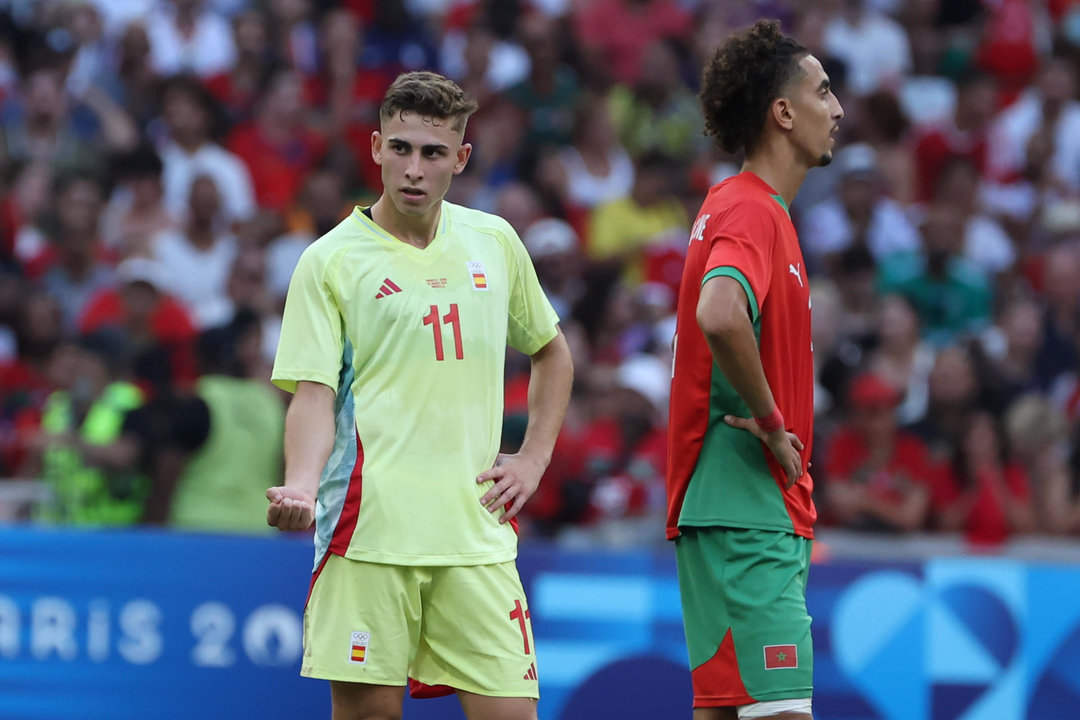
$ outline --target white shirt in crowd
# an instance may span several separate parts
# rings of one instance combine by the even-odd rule
[[[994,121],[990,131],[988,161],[992,177],[1002,179],[1022,169],[1025,162],[1028,142],[1043,124],[1042,100],[1038,92],[1032,89],[1023,93],[1014,104],[1002,111]],[[1080,101],[1071,101],[1064,108],[1054,129],[1054,155],[1051,162],[1053,172],[1072,188],[1080,188]]]
[[[205,250],[195,247],[183,232],[175,231],[165,231],[154,237],[152,249],[154,258],[170,271],[170,292],[185,304],[190,312],[197,327],[201,329],[219,326],[232,320],[233,305],[227,294],[228,281],[237,252],[237,239],[229,234],[219,235],[211,247]]]
[[[825,45],[829,53],[844,61],[848,73],[847,84],[856,95],[866,95],[890,83],[898,84],[908,74],[912,66],[910,45],[902,26],[887,16],[867,9],[858,25],[853,25],[842,15],[835,16],[827,25],[825,31]]]
[[[826,255],[846,250],[855,242],[854,227],[841,202],[835,196],[813,206],[806,212],[799,235],[808,256],[818,259]],[[867,247],[875,259],[880,260],[894,253],[918,251],[921,243],[919,233],[898,203],[884,196],[875,202],[866,236]]]
[[[232,31],[229,22],[215,11],[204,6],[195,22],[194,30],[189,38],[182,35],[176,25],[176,8],[170,3],[163,3],[145,18],[145,24],[151,50],[151,61],[158,74],[166,77],[184,72],[190,72],[205,78],[230,69],[236,61],[236,51]]]
[[[256,207],[249,170],[240,158],[216,144],[206,143],[193,153],[188,153],[174,143],[168,142],[159,149],[164,168],[162,176],[165,206],[179,223],[186,216],[192,182],[199,176],[206,175],[212,178],[221,196],[223,214],[228,223],[248,220],[254,215]]]

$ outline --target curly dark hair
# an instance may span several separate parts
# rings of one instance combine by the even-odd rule
[[[735,153],[739,151],[752,152],[760,141],[768,108],[790,79],[799,72],[798,62],[810,51],[794,39],[781,33],[779,20],[762,20],[730,35],[718,49],[704,70],[700,95],[705,120],[706,134],[712,136],[726,152]]]

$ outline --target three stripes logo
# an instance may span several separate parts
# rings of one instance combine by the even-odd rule
[[[535,667],[535,663],[530,663],[530,665],[523,677],[523,680],[530,680],[537,681],[538,679],[537,672]]]
[[[401,288],[388,278],[385,278],[380,288],[379,292],[375,297],[375,299],[380,299],[387,296],[401,292],[402,292]]]

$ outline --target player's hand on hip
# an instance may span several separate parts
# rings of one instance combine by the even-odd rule
[[[315,500],[305,492],[286,486],[270,487],[266,492],[266,496],[270,503],[267,512],[267,524],[282,530],[308,530],[314,522]]]
[[[728,425],[751,432],[756,437],[767,446],[787,475],[786,489],[790,489],[803,474],[801,457],[800,452],[804,449],[804,445],[795,433],[789,432],[782,427],[770,433],[765,433],[753,418],[741,418],[729,415],[723,418]]]
[[[494,479],[495,483],[480,499],[481,504],[493,513],[500,508],[507,508],[499,518],[499,523],[506,523],[516,516],[527,501],[536,490],[546,467],[544,463],[532,457],[520,454],[499,454],[493,467],[477,476],[477,484]]]

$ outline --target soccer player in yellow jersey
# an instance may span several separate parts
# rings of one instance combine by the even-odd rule
[[[400,75],[387,92],[380,111],[380,130],[372,134],[372,157],[380,167],[385,190],[371,208],[358,209],[304,252],[289,289],[272,381],[294,394],[286,417],[284,486],[269,488],[268,524],[287,531],[315,527],[316,561],[305,613],[302,675],[330,680],[334,720],[399,718],[406,685],[416,696],[456,692],[469,720],[536,719],[537,673],[528,607],[516,569],[516,514],[533,494],[548,463],[568,402],[572,378],[570,352],[521,242],[504,219],[443,201],[452,179],[466,167],[472,147],[463,141],[467,119],[478,107],[454,82],[431,72]],[[508,344],[531,357],[528,429],[519,453],[500,456],[505,348]]]

